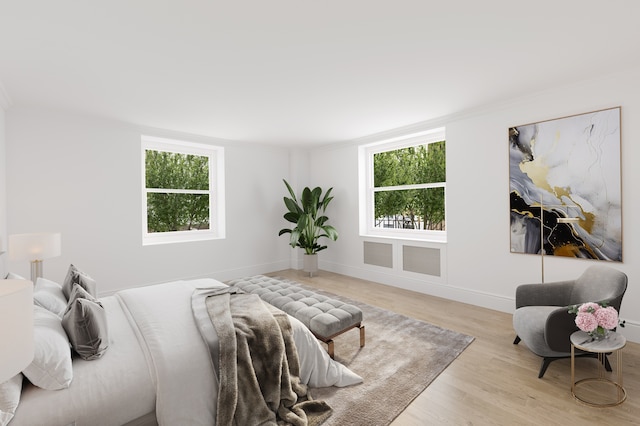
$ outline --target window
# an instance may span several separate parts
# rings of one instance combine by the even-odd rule
[[[214,146],[148,136],[142,136],[143,238],[143,245],[225,238],[224,206],[224,148]]]
[[[446,217],[445,213],[446,185],[446,145],[444,127],[412,136],[367,145],[360,148],[360,232],[364,235],[393,237],[443,241],[446,236]]]

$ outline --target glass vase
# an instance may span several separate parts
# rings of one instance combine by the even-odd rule
[[[599,341],[603,340],[608,338],[610,331],[610,330],[598,327],[599,328],[593,331],[594,332],[589,333],[594,340]]]

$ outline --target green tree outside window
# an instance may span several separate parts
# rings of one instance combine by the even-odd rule
[[[446,157],[445,140],[422,145],[418,145],[374,154],[374,193],[375,227],[433,230],[445,230],[445,205]]]
[[[149,233],[193,230],[194,229],[209,229],[210,208],[209,177],[209,157],[156,150],[145,150],[145,178],[147,194],[147,227]]]

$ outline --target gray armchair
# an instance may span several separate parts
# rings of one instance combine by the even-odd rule
[[[542,378],[552,360],[570,357],[570,335],[579,329],[575,324],[575,314],[568,314],[568,306],[588,302],[606,302],[620,312],[622,299],[627,287],[627,276],[620,271],[606,266],[596,265],[589,267],[578,279],[544,284],[526,284],[518,286],[516,290],[516,310],[513,316],[513,326],[517,336],[513,343],[517,344],[522,340],[531,351],[544,359],[538,377]],[[576,350],[577,356],[594,356],[589,354]],[[610,372],[610,367],[605,357],[606,367]]]

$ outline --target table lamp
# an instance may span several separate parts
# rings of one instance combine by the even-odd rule
[[[60,256],[61,252],[61,233],[29,233],[27,234],[15,234],[9,236],[9,248],[8,248],[10,260],[15,261],[27,260],[31,262],[31,282],[36,283],[38,277],[42,277],[42,261],[45,259]]]
[[[26,280],[0,280],[0,383],[5,382],[26,368],[32,361],[34,354],[33,284]]]

